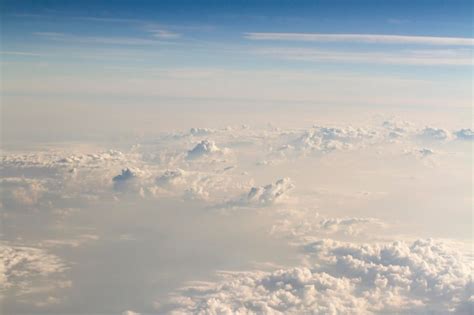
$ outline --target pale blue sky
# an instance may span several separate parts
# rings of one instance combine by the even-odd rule
[[[1,63],[4,82],[3,94],[9,104],[37,102],[45,97],[57,99],[65,95],[76,101],[87,98],[99,102],[134,95],[153,98],[192,98],[288,101],[305,101],[330,104],[349,103],[352,98],[354,104],[427,105],[440,106],[444,101],[458,107],[469,108],[472,83],[472,6],[469,1],[400,1],[394,2],[372,1],[276,1],[208,1],[196,3],[192,1],[135,1],[131,3],[120,1],[5,1],[2,10],[2,34]]]

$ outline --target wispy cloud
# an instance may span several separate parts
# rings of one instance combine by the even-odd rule
[[[314,49],[310,48],[289,48],[276,47],[268,48],[256,49],[250,52],[260,55],[265,55],[276,58],[291,60],[335,62],[344,62],[355,63],[376,64],[423,65],[473,65],[472,52],[466,49],[442,50],[406,50],[394,52],[358,52]]]
[[[163,29],[153,29],[149,31],[152,35],[153,37],[163,39],[175,39],[181,37],[181,34],[173,32]]]
[[[24,56],[45,56],[42,54],[30,52],[14,51],[13,51],[0,51],[0,55],[7,55]]]
[[[59,41],[80,43],[85,44],[94,44],[117,45],[154,45],[164,43],[155,39],[138,38],[128,37],[109,37],[87,36],[82,36],[66,34],[61,33],[43,32],[35,32],[34,35],[42,37],[49,40]]]
[[[420,36],[389,35],[371,34],[329,34],[307,33],[254,33],[245,33],[244,35],[245,39],[254,40],[281,41],[293,41],[316,42],[348,42],[371,43],[394,44],[406,44],[429,45],[460,46],[474,46],[474,39],[470,38],[454,37],[442,37]]]

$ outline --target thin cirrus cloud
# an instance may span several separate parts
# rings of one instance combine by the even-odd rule
[[[456,37],[442,37],[420,36],[389,35],[373,34],[330,34],[308,33],[279,33],[252,32],[244,34],[244,38],[251,40],[284,41],[324,42],[348,42],[371,43],[394,44],[408,44],[429,45],[452,46],[474,46],[474,39],[470,38]]]
[[[73,42],[83,44],[91,44],[98,45],[96,44],[111,45],[141,46],[162,44],[165,42],[160,40],[168,39],[172,39],[180,37],[180,34],[174,33],[168,31],[162,30],[155,30],[152,32],[153,37],[152,39],[146,38],[124,37],[108,37],[88,36],[74,35],[61,33],[51,32],[34,32],[33,35],[49,40],[53,41],[68,42]]]
[[[150,30],[150,33],[152,33],[152,36],[156,38],[165,39],[173,39],[181,37],[181,34],[177,33],[162,29],[153,29],[155,30]]]
[[[251,52],[255,54],[268,56],[280,59],[291,60],[317,62],[340,62],[355,63],[378,64],[412,65],[429,66],[440,65],[451,66],[465,66],[472,65],[472,54],[470,50],[461,49],[443,50],[405,50],[393,52],[376,52],[374,51],[360,52],[333,50],[327,50],[308,48],[296,48],[274,47],[272,48],[266,48],[256,49]]]

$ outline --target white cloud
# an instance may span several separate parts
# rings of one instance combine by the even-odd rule
[[[185,177],[186,173],[182,170],[180,169],[176,169],[174,170],[166,170],[163,174],[156,178],[156,181],[157,185],[162,186],[173,186],[179,184],[181,184],[185,182]]]
[[[23,210],[32,208],[38,205],[43,194],[46,190],[44,180],[19,177],[7,177],[0,179],[0,185],[2,192],[2,200],[0,203],[0,208],[8,208],[21,209]]]
[[[420,133],[419,135],[422,139],[430,141],[440,141],[447,140],[451,139],[451,133],[447,130],[440,128],[429,127],[425,127]]]
[[[455,132],[455,137],[456,135],[457,139],[464,140],[474,140],[474,131],[470,129],[462,129],[460,130]]]
[[[194,136],[205,136],[211,134],[215,132],[215,130],[208,128],[194,128],[194,127],[190,129],[189,133]]]
[[[449,51],[443,50],[402,50],[394,52],[380,52],[370,51],[362,52],[318,49],[316,48],[272,47],[274,48],[260,48],[249,51],[258,55],[269,56],[280,59],[293,60],[297,60],[313,62],[335,62],[377,64],[417,65],[420,66],[431,66],[435,65],[442,66],[469,66],[473,64],[472,54],[471,51],[463,49],[453,49]]]
[[[217,146],[214,141],[206,139],[207,140],[203,140],[197,144],[194,148],[188,151],[186,158],[189,160],[198,159],[205,156],[212,156],[221,155],[227,152],[228,151],[226,148],[222,149]]]
[[[309,245],[305,248],[314,255],[314,262],[309,265],[278,270],[273,272],[258,271],[221,273],[221,282],[209,283],[191,284],[181,290],[174,300],[175,313],[226,314],[334,314],[423,313],[442,314],[459,311],[472,303],[472,267],[463,256],[446,244],[429,240],[419,240],[410,244],[402,242],[387,244],[361,245],[331,241],[319,241]]]
[[[361,142],[375,138],[377,135],[375,131],[370,131],[360,128],[354,128],[350,127],[344,128],[338,128],[314,126],[313,129],[306,131],[292,143],[296,148],[304,150],[314,150],[326,152],[343,149],[351,149],[354,144],[363,143]]]
[[[158,40],[144,38],[124,37],[109,37],[87,36],[67,34],[62,33],[46,32],[36,32],[32,34],[44,39],[53,41],[70,42],[86,44],[99,45],[97,44],[106,45],[114,45],[137,46],[157,45],[162,42]]]
[[[134,172],[133,172],[128,168],[122,170],[121,174],[117,175],[118,176],[113,177],[113,181],[116,182],[120,182],[130,180],[137,176],[135,174]]]
[[[270,205],[280,201],[288,197],[288,193],[295,187],[289,178],[283,178],[278,180],[274,183],[263,186],[256,187],[252,187],[248,193],[243,199],[242,202],[243,204],[258,205]]]
[[[378,34],[328,34],[306,33],[245,33],[244,37],[251,40],[293,41],[329,42],[351,42],[372,43],[395,44],[406,44],[429,45],[454,46],[474,46],[474,39],[470,38],[443,37],[421,36],[386,35]]]
[[[58,276],[67,269],[66,265],[56,256],[48,253],[41,249],[28,247],[10,246],[4,244],[0,244],[0,298],[2,298],[7,294],[12,294],[17,296],[21,296],[42,291],[48,292],[58,288],[70,286],[70,284],[52,276]]]
[[[153,29],[148,31],[153,34],[152,35],[152,36],[160,39],[175,39],[181,37],[181,34],[173,32],[163,29]]]
[[[372,244],[376,241],[400,239],[400,233],[421,236],[406,212],[420,213],[433,225],[433,218],[439,216],[449,224],[456,221],[428,205],[410,212],[401,196],[408,190],[436,199],[447,196],[452,207],[464,211],[463,204],[452,200],[444,182],[440,194],[431,193],[431,185],[439,185],[431,178],[448,173],[447,183],[456,189],[456,200],[469,199],[469,194],[464,193],[469,182],[462,175],[459,182],[450,180],[469,169],[459,157],[468,155],[465,144],[446,140],[425,144],[420,141],[424,128],[401,121],[388,121],[381,126],[379,116],[375,123],[360,123],[357,128],[348,123],[330,123],[307,128],[300,120],[295,127],[276,128],[277,122],[261,128],[196,128],[164,134],[153,134],[118,143],[121,151],[106,151],[93,145],[46,149],[24,154],[5,152],[0,159],[6,228],[3,236],[12,239],[29,238],[28,243],[71,260],[71,273],[75,284],[80,272],[88,269],[80,264],[103,245],[111,260],[119,260],[139,252],[137,263],[145,275],[166,273],[180,279],[169,286],[151,276],[154,288],[161,284],[159,300],[166,309],[165,296],[177,282],[195,279],[200,275],[219,269],[248,269],[264,261],[285,267],[279,271],[255,271],[227,274],[222,281],[184,290],[177,307],[187,313],[197,310],[208,312],[302,313],[312,311],[323,313],[382,313],[467,310],[472,300],[464,295],[469,284],[463,280],[471,269],[465,260],[436,242]],[[56,273],[51,273],[40,283],[52,282],[47,294],[33,293],[23,299],[39,306],[42,302],[56,305],[52,312],[71,311],[69,301],[79,304],[83,294],[61,294],[68,302],[52,294],[63,284],[55,284]],[[183,273],[178,265],[163,269],[154,263],[161,248],[170,248],[180,256],[174,261],[190,256],[190,246],[204,255],[203,262]],[[440,173],[402,155],[407,152],[428,156],[432,153],[446,159],[449,172]],[[144,313],[153,306],[127,302],[134,299],[133,294],[124,298],[116,313],[131,309]],[[124,292],[141,286],[132,275],[127,281],[117,280],[117,290]],[[235,246],[248,246],[250,254],[237,260],[227,255]],[[449,131],[434,124],[426,133],[429,139],[443,138]],[[295,245],[307,244],[308,239],[329,238],[352,243],[326,241],[305,246],[308,252],[302,253]],[[194,231],[196,221],[202,218],[212,223]],[[78,291],[96,293],[89,283],[82,283]],[[109,280],[108,275],[94,274],[94,284]],[[37,208],[42,211],[11,211],[14,204],[16,209]],[[291,177],[273,181],[275,173]],[[210,238],[199,238],[211,226]],[[255,161],[270,160],[266,166],[257,166]],[[21,302],[7,301],[10,310]],[[314,118],[309,116],[305,122],[310,127]],[[400,216],[394,211],[392,207],[401,207]],[[225,211],[233,206],[243,211]],[[156,294],[146,286],[148,296]],[[104,304],[113,300],[104,296]],[[157,251],[149,251],[150,243]],[[199,156],[191,160],[186,155]]]

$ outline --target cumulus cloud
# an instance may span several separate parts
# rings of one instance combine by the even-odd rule
[[[391,120],[387,120],[382,123],[383,128],[384,128],[389,131],[388,132],[387,136],[389,140],[392,139],[396,139],[403,138],[407,136],[412,132],[414,127],[410,123],[405,121]]]
[[[58,278],[56,280],[51,276],[63,273],[67,268],[60,258],[41,249],[28,247],[13,246],[9,246],[5,244],[0,244],[0,298],[8,293],[18,296],[44,291],[48,292],[58,288],[69,287],[71,283],[62,281]]]
[[[49,253],[88,253],[92,242],[106,244],[112,239],[118,247],[125,240],[144,240],[153,233],[136,236],[137,231],[123,212],[114,217],[109,230],[84,231],[83,222],[96,222],[96,201],[110,209],[122,206],[121,200],[134,201],[134,206],[126,214],[138,219],[141,224],[152,215],[147,209],[161,202],[171,209],[192,208],[194,219],[209,213],[225,226],[227,218],[201,209],[225,209],[233,206],[252,211],[236,211],[228,216],[258,218],[265,223],[257,230],[279,245],[267,250],[273,255],[282,248],[299,246],[311,239],[330,238],[355,242],[347,243],[326,240],[305,245],[305,260],[278,271],[253,271],[241,273],[226,273],[220,282],[192,286],[177,297],[176,311],[214,313],[361,313],[471,312],[474,299],[469,296],[471,265],[445,245],[424,240],[413,243],[373,244],[367,242],[383,239],[394,239],[391,222],[386,224],[371,216],[387,219],[380,207],[386,196],[394,192],[401,193],[400,185],[415,185],[406,179],[417,166],[417,183],[424,191],[432,188],[423,186],[423,163],[407,164],[414,160],[399,158],[402,152],[425,158],[435,154],[449,162],[452,157],[467,156],[462,154],[443,154],[464,147],[458,140],[458,145],[448,145],[451,139],[472,140],[472,131],[467,128],[452,132],[436,127],[421,128],[402,122],[388,122],[380,126],[364,125],[364,128],[317,126],[310,128],[280,129],[272,126],[261,129],[232,128],[222,129],[195,128],[175,134],[154,135],[127,149],[121,143],[121,151],[97,149],[94,145],[73,152],[66,150],[52,150],[27,154],[7,153],[0,158],[3,209],[47,208],[50,212],[35,212],[36,218],[44,219],[45,225],[35,224],[30,232],[32,212],[5,211],[7,229],[18,234],[10,237],[37,237],[33,246],[42,246],[37,250],[14,247],[3,265],[2,282],[8,290],[30,288],[33,282],[48,291],[67,286],[67,282],[55,282],[66,266],[59,258]],[[288,174],[299,186],[295,192],[292,180],[283,178],[271,183],[266,180],[275,174]],[[383,190],[384,197],[369,198],[358,190],[376,191]],[[38,295],[44,303],[58,303],[57,298],[45,296],[41,291]],[[13,268],[5,267],[18,257],[25,257]],[[124,303],[117,312],[139,305]],[[386,161],[387,147],[396,159]],[[460,162],[453,171],[464,171],[465,165]],[[133,199],[137,196],[155,198],[155,201]],[[365,185],[353,189],[362,176]],[[319,188],[329,190],[332,194],[318,194]],[[377,159],[383,162],[373,167],[367,165]],[[216,266],[208,263],[206,271],[214,270]],[[195,276],[190,272],[182,278],[188,280]],[[262,181],[268,185],[257,186],[254,180]],[[434,143],[419,143],[428,138]],[[336,151],[345,151],[340,154],[324,154]],[[322,175],[313,181],[313,173]],[[296,161],[287,158],[293,156],[302,160]],[[250,234],[256,231],[246,225]],[[187,241],[185,232],[180,241]],[[40,266],[40,260],[50,267]],[[203,140],[211,135],[213,140]],[[20,302],[9,302],[10,306]]]
[[[464,140],[474,140],[474,131],[470,129],[462,129],[460,130],[455,132],[455,135],[457,139]]]
[[[117,175],[118,176],[113,177],[113,181],[116,182],[120,182],[130,180],[135,177],[136,177],[135,173],[133,172],[128,168],[122,170],[121,174]]]
[[[420,132],[419,136],[423,139],[425,140],[438,141],[449,140],[451,137],[451,133],[447,130],[440,128],[426,127]]]
[[[443,314],[467,310],[472,300],[472,267],[463,256],[445,244],[431,240],[418,240],[412,243],[398,242],[387,244],[355,244],[324,240],[306,245],[306,250],[315,256],[309,265],[277,270],[272,272],[258,271],[222,273],[222,281],[213,283],[201,283],[183,288],[173,301],[175,313],[224,314],[336,314],[419,313]]]
[[[189,160],[198,159],[204,156],[212,156],[224,154],[226,151],[226,149],[222,149],[217,146],[214,141],[209,140],[205,139],[207,140],[203,140],[197,144],[194,148],[188,151],[186,158]]]
[[[206,136],[211,134],[215,132],[215,130],[214,129],[206,128],[191,128],[189,132],[192,136]]]
[[[174,169],[176,170],[167,170],[161,175],[156,178],[156,181],[157,185],[162,186],[172,186],[186,182],[184,181],[185,173],[183,170],[179,169]]]
[[[287,197],[288,193],[295,187],[289,178],[283,178],[278,180],[274,183],[263,186],[256,187],[252,187],[248,193],[245,197],[243,201],[244,204],[263,205],[268,205],[273,204]]]
[[[127,191],[131,191],[140,190],[141,186],[138,180],[139,176],[139,170],[132,170],[129,168],[124,168],[126,169],[122,169],[121,174],[116,175],[112,178],[114,190],[123,192]]]
[[[344,217],[340,218],[334,217],[327,217],[320,214],[313,209],[278,209],[275,223],[271,226],[270,234],[277,238],[286,239],[293,244],[301,244],[314,237],[329,237],[356,240],[368,240],[372,239],[374,234],[380,233],[387,230],[388,225],[380,220],[375,218],[367,217]]]
[[[375,131],[370,131],[360,128],[354,128],[350,127],[344,128],[324,127],[316,126],[310,130],[306,131],[291,144],[298,149],[307,150],[314,150],[326,152],[336,150],[351,149],[354,144],[360,143],[364,140],[368,140],[373,138],[377,135]]]
[[[34,207],[39,203],[42,196],[45,191],[44,182],[43,180],[20,177],[9,177],[0,179],[0,185],[2,193],[2,201],[0,202],[0,206],[4,208],[9,208],[16,209],[14,208],[28,209]]]

